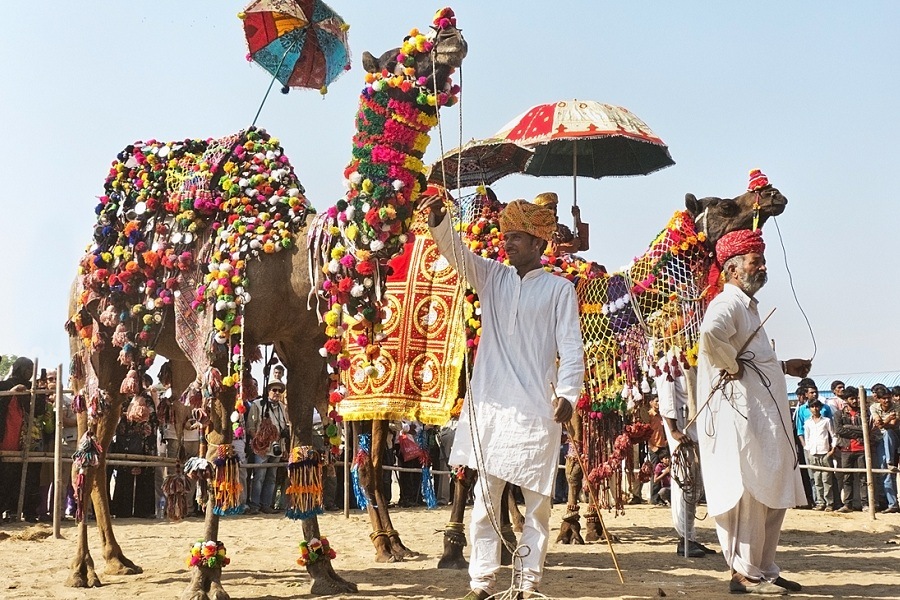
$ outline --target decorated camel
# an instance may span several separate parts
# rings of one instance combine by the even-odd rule
[[[366,85],[361,95],[352,160],[346,173],[350,192],[324,215],[317,217],[278,141],[261,130],[250,129],[222,139],[138,142],[125,148],[111,167],[97,211],[93,242],[81,263],[73,291],[69,331],[72,336],[73,374],[80,390],[76,407],[81,438],[73,469],[79,495],[79,540],[68,584],[79,587],[100,585],[87,544],[84,495],[90,494],[101,537],[107,573],[138,574],[141,568],[125,556],[112,531],[104,456],[127,399],[140,391],[140,377],[159,353],[172,363],[172,389],[206,426],[207,454],[192,467],[208,484],[204,542],[194,545],[188,562],[195,568],[183,598],[229,598],[221,584],[221,569],[231,560],[217,538],[220,516],[240,511],[236,458],[230,444],[237,415],[254,396],[247,370],[259,344],[273,343],[289,374],[303,374],[303,385],[288,385],[288,410],[292,428],[290,516],[302,520],[303,538],[300,560],[312,578],[314,595],[356,591],[356,586],[337,575],[331,565],[334,552],[320,533],[316,515],[321,513],[321,457],[311,450],[313,405],[339,391],[333,382],[338,359],[327,357],[326,339],[342,336],[346,326],[331,315],[346,313],[376,351],[378,311],[385,261],[400,250],[415,202],[425,183],[422,159],[439,107],[453,102],[456,91],[449,79],[468,51],[449,8],[438,12],[429,37],[413,30],[400,47],[375,58],[365,53]],[[348,257],[328,272],[320,290],[310,255]],[[295,240],[306,233],[310,254]]]

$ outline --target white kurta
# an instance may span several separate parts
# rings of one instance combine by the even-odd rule
[[[581,391],[584,376],[583,347],[574,287],[571,282],[540,269],[534,269],[521,278],[515,268],[476,255],[465,249],[446,218],[431,231],[439,250],[477,292],[480,300],[482,333],[471,381],[471,392],[463,406],[449,464],[479,468],[479,458],[486,473],[544,495],[551,495],[557,468],[561,426],[553,420],[551,381],[555,385],[558,396],[574,403]]]
[[[737,504],[745,490],[768,508],[792,508],[806,503],[799,470],[795,465],[796,457],[785,379],[779,362],[763,328],[754,334],[761,321],[756,301],[735,285],[726,284],[723,291],[710,303],[701,326],[698,366],[698,411],[697,430],[709,513],[714,516],[727,512]],[[750,358],[760,373],[746,366],[741,380],[727,383],[724,389],[716,392],[705,409],[700,410],[723,369],[731,373],[738,371],[737,352],[752,335],[742,358]]]
[[[682,375],[670,381],[665,374],[654,379],[659,402],[659,412],[662,417],[670,454],[674,454],[680,444],[674,438],[667,419],[670,418],[674,420],[679,431],[686,433],[692,440],[697,441],[696,423],[685,429],[688,419],[688,398],[686,377]],[[696,540],[695,524],[696,514],[696,503],[686,502],[685,495],[676,478],[671,477],[671,506],[674,525],[679,537]],[[701,468],[699,464],[694,464],[690,474],[697,488],[690,497],[700,496],[702,492]]]

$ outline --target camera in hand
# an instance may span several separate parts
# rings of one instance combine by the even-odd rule
[[[277,457],[280,457],[283,453],[282,444],[278,441],[272,443],[272,454]]]

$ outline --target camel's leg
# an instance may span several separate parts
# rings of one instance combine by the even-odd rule
[[[471,487],[474,483],[477,476],[477,471],[465,467],[463,479],[457,478],[455,482],[452,508],[450,520],[445,528],[443,540],[443,552],[438,564],[438,569],[468,569],[468,563],[463,556],[463,547],[467,545],[465,531],[463,522],[468,494]]]
[[[94,480],[91,493],[98,530],[103,549],[103,555],[106,562],[104,570],[104,574],[119,575],[130,575],[142,573],[142,569],[125,556],[115,537],[109,506],[109,487],[106,478],[106,460],[105,455],[101,455]]]
[[[314,335],[298,335],[276,345],[277,353],[287,371],[288,412],[292,433],[292,445],[312,445],[313,435],[312,417],[315,406],[325,423],[328,412],[328,379],[324,361],[319,354],[319,349],[323,343],[322,334],[311,310],[305,316],[309,321],[307,331],[315,332]],[[320,560],[307,566],[307,572],[313,580],[311,591],[312,595],[328,595],[357,592],[357,585],[345,580],[334,571],[330,560]],[[317,517],[301,521],[304,540],[321,537]],[[299,384],[291,384],[291,376],[298,376]]]
[[[212,568],[203,566],[192,567],[191,580],[181,596],[181,600],[230,600],[230,597],[221,585],[221,567]],[[207,501],[205,510],[206,514],[204,526],[205,530],[205,540],[218,540],[219,516],[213,513],[211,501]],[[210,457],[215,455],[215,446],[211,446],[211,451],[206,455]]]
[[[310,593],[316,596],[358,592],[358,588],[356,584],[345,580],[334,571],[330,560],[320,560],[310,564],[307,568],[313,582]],[[321,537],[317,517],[302,521],[303,535],[306,540]]]
[[[383,463],[382,459],[386,445],[388,426],[388,422],[384,420],[374,420],[372,424],[372,479],[378,483],[374,487],[376,506],[381,525],[387,534],[390,546],[390,552],[394,559],[398,560],[419,555],[407,548],[403,543],[398,532],[393,527],[390,517],[388,505],[384,497],[384,489],[380,484],[383,480]]]
[[[70,574],[66,582],[66,586],[73,587],[98,587],[102,585],[95,571],[93,560],[90,554],[88,543],[88,528],[86,519],[78,523],[78,541],[75,554],[72,561]],[[93,474],[86,474],[86,478],[90,477],[93,478]],[[86,481],[84,485],[89,486],[92,482]],[[85,502],[91,502],[87,498]],[[88,513],[85,506],[85,514]],[[91,469],[91,473],[95,470]]]
[[[372,532],[370,536],[376,551],[375,562],[394,562],[398,560],[391,552],[390,540],[388,536],[388,527],[382,520],[382,515],[378,505],[379,500],[384,501],[381,485],[382,462],[378,453],[382,452],[384,441],[383,435],[379,442],[373,432],[377,428],[372,421],[353,422],[353,435],[357,437],[363,434],[371,434],[370,457],[366,463],[359,465],[357,474],[367,501],[366,509],[372,526]],[[382,448],[378,448],[378,444],[382,444]],[[377,464],[377,474],[374,472]]]
[[[235,410],[236,393],[233,388],[223,388],[218,397],[211,403],[206,438],[209,443],[206,453],[207,460],[212,461],[216,458],[218,445],[231,443],[233,436],[229,415]],[[222,567],[198,567],[192,567],[191,581],[181,596],[181,600],[231,600],[221,583]],[[208,494],[205,503],[205,541],[218,541],[219,516],[214,513],[212,494]]]
[[[115,348],[107,348],[92,357],[92,363],[96,372],[100,389],[107,390],[109,394],[109,404],[101,415],[95,427],[95,437],[97,442],[104,451],[99,458],[99,464],[94,471],[91,484],[85,483],[85,493],[90,492],[105,562],[104,574],[129,575],[141,573],[142,569],[125,556],[114,535],[109,506],[109,487],[106,475],[106,453],[116,432],[126,398],[119,391],[128,369],[118,362],[119,351]],[[87,428],[87,416],[82,414],[78,416],[79,438]]]
[[[584,540],[581,535],[581,529],[578,500],[582,489],[583,474],[580,463],[576,458],[569,456],[566,461],[566,477],[568,485],[568,496],[566,513],[560,526],[560,531],[556,541],[565,544],[584,544]]]
[[[523,532],[525,518],[515,501],[513,493],[513,486],[507,484],[506,489],[508,512],[509,518],[514,532],[519,533]]]
[[[507,566],[512,564],[512,550],[517,546],[517,541],[511,519],[511,512],[515,506],[515,502],[511,484],[506,483],[501,499],[500,516],[500,532],[503,543],[501,547],[501,565]]]
[[[566,544],[584,544],[584,540],[581,535],[581,528],[579,510],[579,499],[582,493],[584,476],[580,462],[574,454],[580,452],[582,445],[582,425],[581,416],[578,411],[574,411],[569,430],[576,435],[569,440],[570,450],[566,460],[566,478],[568,486],[567,509],[562,521],[556,542]]]

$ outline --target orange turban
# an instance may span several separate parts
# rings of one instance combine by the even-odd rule
[[[501,234],[513,231],[521,231],[545,240],[549,242],[556,231],[557,225],[555,216],[551,210],[523,200],[514,200],[503,209],[500,215],[500,224]]]
[[[723,265],[728,259],[750,253],[764,254],[765,249],[765,245],[761,235],[761,230],[755,230],[743,229],[730,232],[722,236],[716,243],[716,257],[719,265]]]

